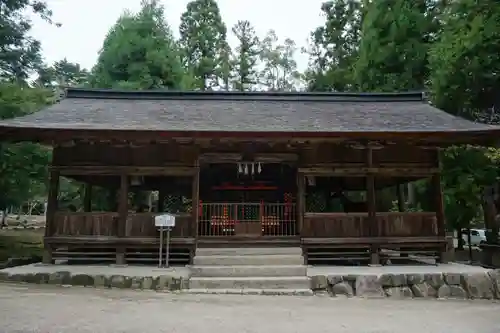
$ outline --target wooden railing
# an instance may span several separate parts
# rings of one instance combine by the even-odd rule
[[[54,231],[51,236],[71,236],[97,236],[116,237],[120,234],[118,232],[119,224],[118,213],[114,212],[58,212],[55,214]],[[158,237],[159,233],[154,224],[154,218],[158,213],[129,213],[125,228],[125,237],[136,238],[147,238]],[[176,224],[171,233],[171,237],[194,237],[194,232],[191,215],[178,215],[176,219]]]
[[[376,237],[422,237],[437,236],[437,227],[436,214],[431,212],[387,212],[387,213],[376,213],[376,225],[372,225],[369,220],[367,213],[305,213],[302,226],[301,236],[309,238],[353,238]]]
[[[199,212],[198,235],[203,237],[240,236],[293,236],[297,235],[296,224],[296,213],[295,204],[291,203],[201,203]]]
[[[86,212],[55,212],[54,229],[53,236],[116,236],[118,233],[118,213],[114,212],[94,212],[90,213]]]
[[[154,217],[160,213],[132,213],[128,215],[127,222],[126,237],[157,237],[159,234],[158,229],[154,224]],[[190,237],[194,236],[194,232],[192,232],[192,226],[191,222],[192,218],[190,214],[176,215],[176,224],[171,233],[171,237]]]

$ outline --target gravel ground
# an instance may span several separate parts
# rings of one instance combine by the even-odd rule
[[[496,333],[500,332],[500,303],[481,301],[396,300],[371,300],[319,297],[203,295],[176,295],[151,292],[137,292],[129,290],[102,290],[76,287],[70,288],[29,285],[4,285],[0,286],[0,332],[76,332],[119,332],[220,333],[251,332],[268,333],[318,332],[387,333],[391,332],[424,333]]]

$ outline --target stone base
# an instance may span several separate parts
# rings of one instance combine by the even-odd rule
[[[428,298],[451,299],[500,299],[500,270],[471,273],[440,273],[418,274],[402,274],[358,275],[354,274],[344,275],[321,275],[311,276],[311,289],[316,293],[327,293],[333,296],[340,296],[370,298]]]
[[[155,272],[150,268],[133,266],[99,266],[93,265],[87,266],[65,265],[52,265],[34,264],[29,265],[0,270],[0,281],[4,282],[23,283],[45,284],[65,286],[78,286],[104,288],[124,288],[142,290],[173,291],[189,288],[189,271],[182,267],[173,268],[169,271]]]

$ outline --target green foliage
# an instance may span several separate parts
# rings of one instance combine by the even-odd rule
[[[0,2],[0,80],[14,82],[25,83],[31,73],[42,65],[42,60],[40,52],[41,47],[40,42],[29,36],[29,32],[32,26],[31,20],[26,16],[28,9],[40,16],[48,22],[52,23],[51,18],[52,14],[44,1],[28,0],[9,0]]]
[[[104,42],[91,78],[91,85],[95,87],[108,88],[144,89],[165,88],[180,89],[189,87],[185,84],[190,82],[184,78],[186,74],[181,64],[178,46],[164,17],[163,8],[157,0],[142,1],[142,7],[139,13],[135,14],[129,13],[124,13],[110,30]]]
[[[233,85],[236,90],[241,91],[249,90],[258,83],[258,71],[256,67],[259,59],[260,51],[260,41],[256,35],[255,30],[249,21],[239,21],[233,26],[232,30],[239,43],[236,49],[236,53],[233,58],[234,70]]]
[[[325,24],[317,28],[311,33],[309,49],[304,51],[309,54],[310,60],[309,68],[306,73],[306,80],[309,91],[350,91],[355,89],[353,74],[353,65],[358,56],[358,47],[360,40],[362,5],[360,0],[336,0],[323,3],[321,9],[322,13],[325,17]]]
[[[184,65],[190,70],[194,77],[195,81],[195,88],[203,90],[219,85],[221,79],[227,83],[227,67],[229,58],[228,55],[228,47],[226,39],[227,30],[225,25],[222,20],[216,0],[195,0],[188,3],[186,10],[181,16],[180,31],[180,44],[182,48],[183,60]]]
[[[430,89],[436,106],[450,113],[475,119],[486,112],[489,114],[495,104],[499,101],[498,94],[500,90],[500,24],[500,5],[498,1],[487,0],[479,2],[471,0],[460,0],[452,3],[444,17],[444,27],[439,39],[432,48],[430,54],[430,66],[431,72]]]
[[[282,45],[274,30],[270,30],[261,43],[260,50],[261,48],[260,59],[263,64],[263,69],[260,73],[260,83],[265,86],[267,90],[276,91],[289,91],[296,90],[301,80],[301,75],[297,69],[297,64],[294,58],[297,50],[294,40],[287,38]]]
[[[451,3],[442,16],[443,30],[436,42],[431,48],[429,60],[431,73],[429,86],[433,101],[436,106],[450,113],[485,122],[491,122],[499,117],[495,105],[498,101],[500,62],[500,24],[500,4],[496,1],[485,1],[459,0]],[[443,176],[445,183],[445,209],[448,222],[456,228],[466,227],[480,212],[482,201],[483,188],[498,182],[499,172],[499,149],[467,147],[452,147],[443,154]]]
[[[0,209],[4,209],[11,205],[19,205],[25,201],[41,195],[45,192],[45,181],[47,174],[47,167],[50,156],[50,151],[36,144],[30,143],[7,144],[3,143],[0,146]],[[43,89],[30,88],[8,83],[0,83],[0,119],[5,119],[30,113],[35,111],[44,105],[48,104],[51,100],[51,92]]]
[[[88,78],[89,74],[87,70],[81,67],[79,64],[70,62],[65,58],[63,60],[57,61],[50,67],[45,66],[37,70],[38,77],[34,82],[34,84],[47,88],[64,87],[70,86],[73,87],[82,86],[88,83]]]
[[[365,91],[394,91],[421,90],[424,86],[427,75],[427,53],[429,46],[426,36],[428,36],[433,23],[427,14],[427,6],[421,1],[391,0],[377,0],[370,3],[366,8],[361,31],[362,37],[359,48],[359,57],[355,65],[354,77],[360,90]]]

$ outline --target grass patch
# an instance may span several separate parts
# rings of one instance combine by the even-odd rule
[[[9,257],[22,257],[41,256],[43,251],[43,230],[39,231],[35,230],[0,230],[0,262],[6,261]]]

